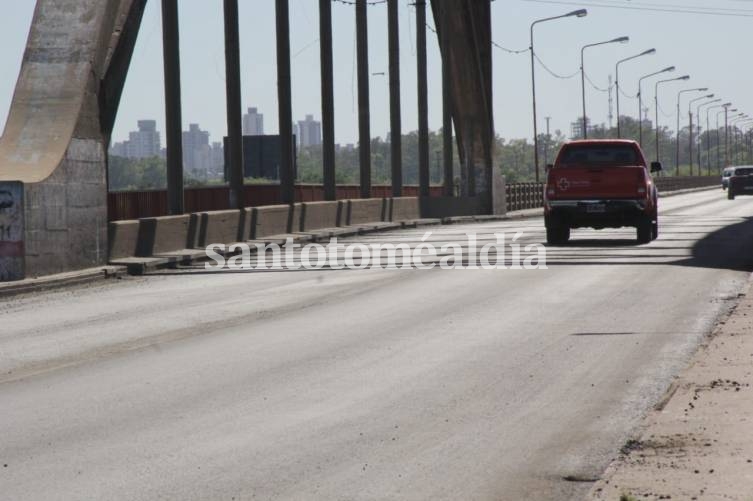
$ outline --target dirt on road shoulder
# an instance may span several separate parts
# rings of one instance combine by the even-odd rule
[[[663,499],[686,500],[753,500],[753,289],[749,283],[748,289],[728,318],[721,321],[708,341],[696,354],[691,364],[679,377],[657,409],[648,416],[639,439],[629,441],[622,449],[620,456],[607,470],[602,478],[593,488],[588,500],[652,500]]]

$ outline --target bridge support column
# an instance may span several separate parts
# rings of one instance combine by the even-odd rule
[[[447,21],[447,17],[444,13],[445,5],[439,5],[444,14],[440,16],[444,26],[439,31],[441,35],[440,49],[442,49],[442,69],[443,125],[443,196],[454,196],[453,149],[452,96],[450,87],[451,81],[449,58],[449,51],[443,48],[447,47],[447,41],[448,31],[446,25]]]
[[[292,119],[292,103],[290,59],[289,0],[276,0],[277,56],[278,90],[279,128],[281,149],[280,168],[281,202],[291,204],[295,202],[294,186],[295,178],[294,164],[295,160],[295,144],[293,140]]]
[[[178,6],[177,0],[162,0],[163,54],[166,116],[166,151],[168,211],[170,215],[178,215],[184,213],[182,134],[181,87],[179,33]]]
[[[366,0],[356,0],[356,30],[358,97],[359,119],[359,153],[360,175],[360,192],[361,198],[371,198],[371,152],[370,143],[371,139],[370,128],[369,70],[368,61],[368,36],[367,5]]]
[[[492,164],[495,134],[493,125],[492,108],[491,9],[490,0],[431,0],[435,21],[439,34],[443,61],[448,67],[452,114],[461,165],[462,194],[468,197],[477,197],[484,213],[492,212]]]
[[[322,145],[323,179],[324,194],[325,200],[332,201],[336,200],[336,182],[334,116],[333,55],[331,0],[319,0],[321,79],[322,109]]]
[[[402,136],[401,113],[400,78],[399,32],[398,0],[388,0],[388,33],[389,67],[390,115],[391,180],[393,197],[402,197]]]
[[[430,180],[429,165],[428,120],[428,103],[427,64],[426,31],[426,0],[416,0],[415,5],[416,10],[417,62],[418,112],[418,159],[419,181],[419,194],[423,197],[428,197]]]
[[[228,142],[228,152],[226,156],[228,162],[229,204],[230,209],[239,209],[244,207],[244,176],[241,89],[239,30],[238,0],[224,0],[225,57],[226,75],[226,103]]]

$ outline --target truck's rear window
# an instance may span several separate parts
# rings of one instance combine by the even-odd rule
[[[735,170],[735,176],[749,176],[753,175],[753,168],[739,168]]]
[[[630,166],[643,165],[635,148],[629,145],[573,145],[567,147],[564,151],[559,163],[564,166]]]

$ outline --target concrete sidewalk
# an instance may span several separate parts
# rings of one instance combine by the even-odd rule
[[[679,376],[655,411],[647,417],[639,438],[625,444],[618,459],[612,464],[592,490],[589,500],[647,500],[666,499],[695,500],[753,500],[753,281],[736,306],[727,319],[722,319],[711,336],[694,357],[689,367]]]

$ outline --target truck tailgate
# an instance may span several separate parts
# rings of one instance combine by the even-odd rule
[[[639,193],[637,189],[645,187],[645,167],[567,167],[552,168],[549,179],[549,188],[554,188],[554,196],[549,197],[553,199],[625,199],[643,197],[645,193]]]

